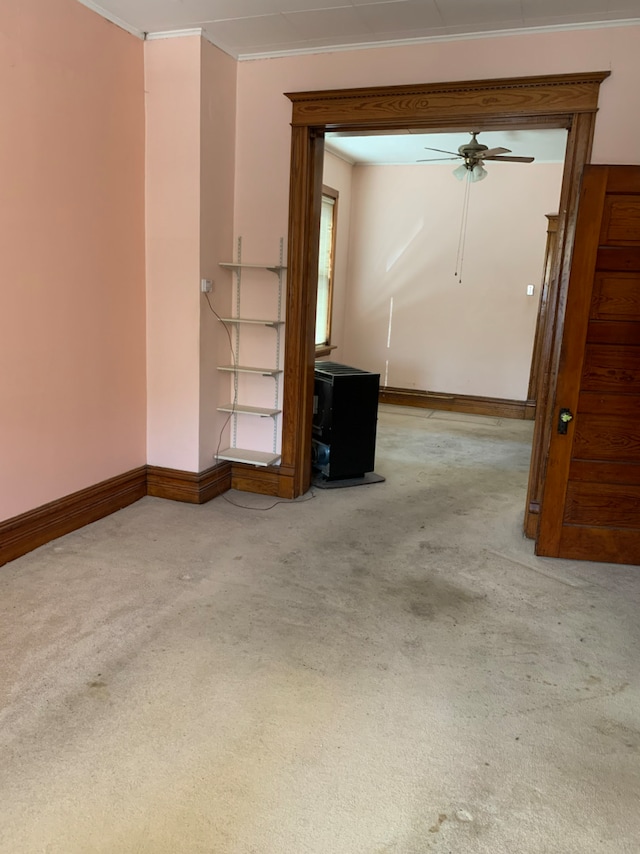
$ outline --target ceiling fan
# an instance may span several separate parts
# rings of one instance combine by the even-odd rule
[[[476,140],[479,132],[471,132],[471,140],[467,143],[460,146],[457,153],[434,148],[426,147],[427,150],[449,155],[448,157],[423,159],[417,162],[433,162],[461,158],[464,162],[453,171],[454,176],[460,180],[466,177],[472,182],[483,180],[488,174],[484,167],[484,160],[530,163],[534,161],[534,157],[504,156],[511,154],[511,150],[501,147],[489,148]]]

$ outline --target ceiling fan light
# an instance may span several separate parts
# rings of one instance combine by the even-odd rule
[[[468,171],[466,165],[463,163],[455,169],[452,173],[456,178],[458,180],[462,181],[466,176]]]
[[[480,163],[476,163],[471,171],[471,182],[478,182],[482,180],[487,177],[488,173]]]

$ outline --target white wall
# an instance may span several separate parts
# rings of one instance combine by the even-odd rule
[[[291,128],[291,103],[283,93],[309,90],[566,73],[611,69],[611,76],[601,86],[592,160],[596,163],[632,163],[640,158],[637,140],[640,135],[640,114],[633,106],[637,99],[637,82],[640,69],[640,26],[507,36],[289,57],[239,63],[236,161],[235,232],[255,242],[256,255],[267,254],[282,234],[287,234]],[[514,382],[512,397],[521,397],[527,391]]]

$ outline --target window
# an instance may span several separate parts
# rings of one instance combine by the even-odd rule
[[[318,276],[318,287],[316,312],[315,342],[317,355],[329,355],[331,344],[331,326],[335,241],[338,192],[328,187],[323,187],[320,227]]]

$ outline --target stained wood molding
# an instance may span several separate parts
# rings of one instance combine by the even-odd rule
[[[429,122],[436,113],[438,125],[449,115],[458,123],[463,115],[466,120],[496,116],[501,118],[523,116],[555,116],[569,111],[573,114],[596,111],[599,85],[611,72],[599,72],[426,84],[285,93],[293,103],[292,122],[294,126],[323,126],[328,129],[331,125],[355,124],[354,113],[361,124],[371,125],[380,122],[385,126],[398,118],[399,112],[410,112],[413,120]]]
[[[289,499],[294,497],[293,467],[283,466],[261,468],[224,462],[198,473],[155,466],[143,466],[72,494],[0,523],[0,566],[23,555],[36,548],[123,508],[147,495],[194,504],[203,504],[233,487],[242,490]]]
[[[147,494],[166,499],[197,504],[202,504],[232,488],[243,491],[285,498],[293,498],[293,467],[281,466],[258,467],[247,464],[225,462],[199,473],[152,466],[147,466]]]
[[[543,270],[541,292],[538,308],[528,390],[528,399],[536,400],[541,364],[542,349],[548,313],[548,305],[555,302],[552,288],[557,282],[557,275],[552,275],[556,264],[556,252],[558,232],[558,214],[547,214],[547,237]]]
[[[0,566],[51,541],[111,514],[139,500],[148,494],[165,498],[192,503],[204,503],[231,487],[231,467],[228,462],[199,473],[186,472],[150,466],[143,466],[99,483],[0,523]]]
[[[321,359],[330,356],[333,350],[337,349],[338,345],[328,345],[324,346],[317,346],[315,350],[315,355],[316,359]]]
[[[234,463],[232,467],[231,486],[235,489],[287,499],[294,498],[293,468],[289,466],[279,466],[259,468],[249,465]]]
[[[188,503],[203,504],[232,488],[243,491],[285,498],[293,498],[293,467],[281,466],[258,467],[247,464],[224,462],[198,473],[153,466],[147,466],[147,495]]]
[[[286,302],[285,353],[282,424],[282,464],[293,469],[294,498],[306,492],[311,482],[311,437],[315,356],[315,320],[317,291],[318,247],[321,207],[324,142],[324,131],[315,132],[311,129],[293,127],[292,134],[289,222],[288,269]]]
[[[203,504],[225,491],[231,488],[231,464],[227,462],[222,462],[202,472],[191,472],[155,466],[147,466],[147,494],[155,497],[195,504]]]
[[[525,514],[524,527],[524,536],[530,539],[535,539],[537,535],[539,524],[540,503],[536,501],[533,501],[528,504],[527,511]]]
[[[537,388],[535,397],[537,406],[523,529],[527,537],[535,538],[538,534],[540,516],[531,512],[530,507],[542,505],[553,425],[553,414],[560,360],[560,352],[564,326],[566,300],[573,253],[581,177],[584,168],[590,161],[596,116],[595,112],[575,115],[568,136],[559,208],[560,212],[557,225],[557,241],[551,273],[551,280],[545,321],[539,343]]]
[[[417,129],[461,130],[559,128],[568,129],[568,135],[558,225],[558,261],[553,274],[558,284],[541,345],[533,455],[528,502],[541,501],[549,444],[549,424],[557,377],[564,304],[573,244],[580,173],[590,157],[600,85],[611,72],[597,72],[445,83],[422,83],[398,86],[287,93],[292,105],[291,169],[288,244],[287,325],[286,329],[283,422],[283,463],[293,466],[295,496],[304,493],[310,484],[310,425],[314,380],[314,313],[316,290],[318,217],[324,135],[327,130],[354,130],[365,131]]]
[[[0,523],[0,566],[42,545],[100,519],[135,502],[146,495],[146,466],[136,469],[104,481]]]
[[[535,420],[535,401],[529,401],[454,394],[446,394],[419,390],[398,388],[386,386],[380,389],[379,396],[380,403],[479,415],[524,420]]]

